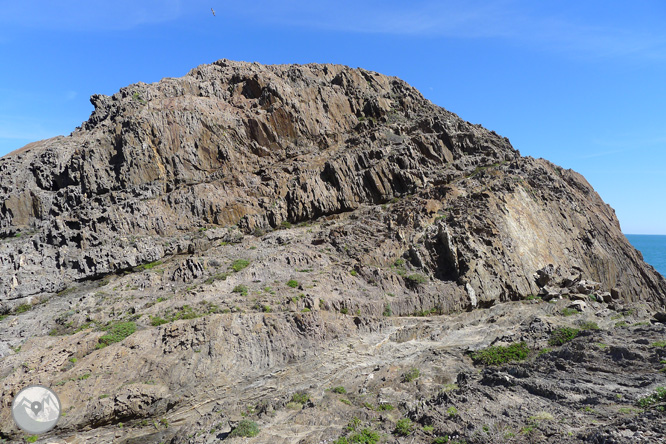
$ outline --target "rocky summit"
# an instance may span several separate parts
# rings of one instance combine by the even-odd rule
[[[92,116],[69,136],[35,142],[0,159],[0,363],[1,393],[0,438],[11,442],[124,443],[432,443],[609,443],[666,442],[666,282],[624,238],[614,212],[580,175],[544,160],[521,156],[505,138],[433,104],[401,79],[338,65],[262,65],[223,60],[195,68],[184,77],[128,86],[112,96],[94,95]],[[54,389],[64,409],[58,425],[44,436],[29,436],[13,423],[10,404],[20,389],[35,383]]]

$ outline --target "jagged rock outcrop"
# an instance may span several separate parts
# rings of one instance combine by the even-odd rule
[[[481,305],[538,293],[533,274],[550,263],[567,269],[580,268],[587,278],[600,282],[606,291],[617,287],[624,299],[663,303],[666,286],[660,276],[642,263],[641,258],[622,236],[615,216],[581,176],[541,160],[520,157],[507,140],[435,106],[401,80],[358,69],[330,65],[264,66],[223,60],[196,68],[182,78],[129,86],[111,97],[96,95],[90,99],[95,108],[89,120],[68,137],[60,137],[28,145],[0,160],[0,231],[3,235],[0,292],[4,300],[61,291],[73,281],[98,277],[180,252],[169,243],[200,227],[238,225],[246,232],[319,218],[404,198],[397,208],[377,221],[386,229],[385,237],[394,239],[428,275],[472,289]]]
[[[541,159],[522,157],[506,139],[432,104],[402,80],[363,70],[333,65],[260,65],[223,60],[196,68],[182,78],[128,86],[112,96],[92,96],[93,115],[69,136],[36,142],[0,159],[0,398],[7,404],[22,386],[34,382],[57,388],[68,412],[52,435],[80,442],[217,442],[244,416],[256,419],[264,429],[258,442],[329,442],[341,435],[354,415],[377,423],[389,434],[401,414],[450,436],[470,436],[496,387],[506,405],[519,401],[526,411],[549,405],[576,423],[542,428],[544,442],[576,442],[608,432],[583,418],[576,384],[549,377],[553,367],[536,355],[523,369],[507,368],[478,374],[467,352],[493,344],[526,341],[536,350],[545,347],[555,326],[599,322],[605,333],[594,333],[616,346],[634,340],[630,351],[566,348],[555,353],[557,370],[569,369],[587,353],[602,358],[616,381],[636,371],[656,373],[649,378],[635,378],[623,392],[629,406],[666,377],[658,368],[664,355],[659,340],[666,296],[666,282],[628,243],[614,214],[581,175]],[[523,412],[506,414],[499,407],[485,412],[514,426],[529,419]],[[7,409],[2,409],[0,438],[19,439]],[[652,440],[652,428],[608,420],[620,436],[639,429]],[[402,374],[418,364],[424,375],[413,390]],[[444,406],[472,402],[459,419],[446,416]],[[585,390],[613,398],[597,373],[598,384],[586,380]],[[345,383],[350,399],[340,403],[328,389]],[[289,402],[297,390],[313,395],[308,403]],[[449,395],[441,395],[441,385],[459,384]],[[396,405],[394,414],[378,409],[384,402]],[[661,424],[649,415],[647,425]],[[419,430],[417,439],[432,440]]]

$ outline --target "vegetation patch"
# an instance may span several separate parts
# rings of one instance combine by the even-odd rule
[[[554,330],[551,334],[548,343],[554,346],[560,346],[571,341],[579,335],[580,331],[581,330],[569,327],[562,327]]]
[[[32,309],[32,305],[28,304],[22,304],[13,309],[14,314],[21,314],[26,312]]]
[[[228,273],[218,273],[206,279],[205,283],[207,284],[211,284],[218,280],[222,280],[223,281],[227,279],[228,275]]]
[[[413,426],[412,421],[408,418],[404,418],[397,421],[396,426],[393,433],[400,436],[406,436],[410,434],[412,430]]]
[[[120,322],[110,324],[103,328],[107,333],[99,338],[97,346],[98,349],[103,348],[114,343],[120,342],[132,334],[136,331],[136,326],[134,322]]]
[[[290,279],[290,280],[286,282],[286,285],[292,288],[297,288],[299,285],[298,281],[294,280],[295,279]]]
[[[666,387],[657,387],[653,393],[647,396],[640,399],[636,402],[636,405],[641,408],[646,409],[654,408],[659,411],[662,412],[666,411],[665,405],[656,405],[666,402]]]
[[[258,435],[260,430],[256,422],[246,419],[242,419],[239,423],[229,434],[230,437],[254,437]]]
[[[403,382],[407,382],[408,383],[413,381],[420,377],[420,370],[417,368],[413,368],[403,374],[402,377]]]
[[[505,346],[491,346],[473,353],[471,356],[475,363],[486,365],[500,365],[510,362],[525,360],[531,351],[525,342],[520,342]]]
[[[346,389],[342,386],[338,386],[331,389],[331,392],[339,394],[345,394],[347,393]]]
[[[301,404],[305,404],[309,401],[310,397],[310,395],[306,392],[297,392],[292,395],[291,402],[293,402]]]
[[[236,286],[235,286],[232,292],[242,294],[240,295],[247,296],[248,294],[248,290],[246,286],[241,284]]]
[[[379,434],[375,431],[371,429],[365,428],[360,431],[356,432],[344,437],[341,437],[334,441],[333,444],[375,444],[379,442],[380,438]]]
[[[242,259],[238,259],[233,262],[230,267],[234,272],[238,272],[249,266],[250,262],[250,261]]]
[[[564,308],[563,310],[562,308],[561,314],[564,316],[570,316],[579,314],[581,313],[577,310],[572,308]]]
[[[408,276],[407,275],[407,280],[412,283],[418,285],[426,283],[429,280],[425,276],[419,273],[415,273]]]
[[[135,270],[138,271],[150,270],[158,266],[163,264],[163,262],[159,260],[157,261],[152,262],[145,264],[140,265],[136,267],[135,266]]]
[[[592,321],[586,321],[580,323],[580,330],[598,330],[600,329],[597,323]]]

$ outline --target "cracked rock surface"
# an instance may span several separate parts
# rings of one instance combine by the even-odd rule
[[[580,175],[542,160],[521,156],[506,139],[434,105],[400,79],[337,65],[261,65],[224,60],[195,68],[184,77],[128,86],[112,96],[93,95],[94,112],[73,134],[33,143],[0,159],[0,389],[5,408],[22,387],[33,382],[55,388],[67,413],[46,439],[70,442],[196,442],[243,441],[228,434],[244,420],[256,421],[261,430],[253,442],[329,442],[368,429],[387,442],[430,442],[443,436],[474,442],[659,442],[664,432],[663,409],[636,407],[636,402],[663,385],[666,282],[624,238],[614,212]],[[492,345],[508,345],[522,342],[532,350],[526,360],[497,366],[482,366],[469,354]],[[564,345],[548,345],[553,330],[565,326],[583,329],[579,336]],[[18,440],[22,436],[6,407],[0,417],[3,439]],[[404,437],[399,431],[404,419],[411,421]]]

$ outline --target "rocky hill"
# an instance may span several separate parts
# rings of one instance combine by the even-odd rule
[[[545,440],[549,442],[657,442],[664,420],[657,410],[633,405],[664,383],[663,326],[651,316],[666,306],[666,282],[628,243],[614,214],[581,175],[541,159],[521,157],[508,140],[428,102],[418,91],[396,78],[336,65],[260,65],[223,60],[196,68],[182,78],[128,86],[112,96],[93,95],[94,112],[72,135],[33,143],[0,159],[0,373],[4,406],[24,386],[35,382],[55,388],[67,412],[49,438],[72,442],[215,442],[232,437],[251,422],[261,428],[255,442],[331,442],[374,433],[385,442],[428,442],[449,437],[474,442]],[[522,342],[530,349],[525,363],[484,366],[470,351]],[[577,327],[580,337],[544,352],[559,327]],[[3,438],[21,439],[6,407],[0,417]]]

